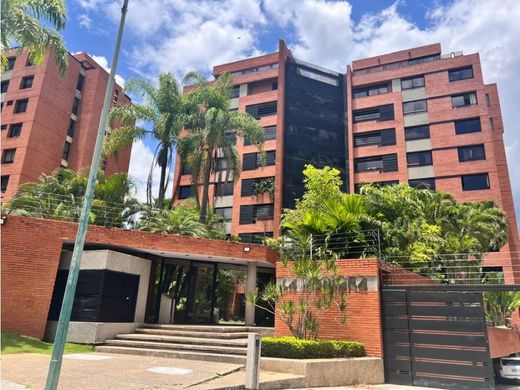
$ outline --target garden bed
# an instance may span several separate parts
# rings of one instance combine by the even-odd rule
[[[360,357],[365,356],[364,346],[361,342],[351,341],[312,340],[297,339],[293,337],[264,337],[262,340],[262,347],[261,352],[263,357],[287,358],[292,359],[309,359],[332,358],[343,358]]]

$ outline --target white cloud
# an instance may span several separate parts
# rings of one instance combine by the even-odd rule
[[[82,14],[78,16],[78,22],[80,26],[86,29],[90,29],[92,26],[92,19],[86,14]]]
[[[111,70],[111,69],[108,65],[108,61],[106,57],[102,56],[90,55],[98,64],[108,72],[112,71]],[[124,88],[125,84],[125,80],[123,77],[116,73],[115,78],[115,82]]]
[[[137,190],[136,197],[142,201],[147,201],[146,193],[147,183],[153,160],[153,151],[141,140],[136,140],[133,145],[129,168],[129,175],[135,183]],[[158,166],[154,164],[153,171],[153,182],[152,195],[157,197],[158,191],[158,187],[160,175],[160,170]]]

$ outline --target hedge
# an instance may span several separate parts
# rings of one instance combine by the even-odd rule
[[[309,340],[297,339],[293,337],[262,337],[261,355],[265,357],[271,357],[301,359],[324,358],[337,358],[360,357],[365,355],[364,345],[359,342],[353,341]]]

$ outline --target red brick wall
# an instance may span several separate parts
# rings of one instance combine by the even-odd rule
[[[380,266],[383,284],[388,285],[434,285],[439,284],[439,281],[433,280],[412,272],[393,264],[387,263],[380,263]]]
[[[1,230],[1,257],[2,261],[1,276],[1,325],[3,331],[12,331],[39,338],[43,338],[63,241],[75,241],[77,225],[73,223],[12,216],[7,216]],[[96,226],[89,226],[86,242],[140,249],[147,249],[167,252],[188,253],[210,257],[221,256],[236,259],[249,259],[274,264],[278,258],[278,254],[267,248],[259,245],[247,245],[223,241],[164,234],[153,234],[148,232],[134,231]],[[243,252],[245,246],[251,247],[250,252]]]
[[[318,338],[323,339],[346,340],[353,340],[363,342],[368,355],[375,356],[382,356],[382,337],[380,299],[380,294],[378,290],[363,292],[347,292],[347,312],[348,322],[344,325],[338,320],[338,316],[342,314],[338,309],[331,309],[320,315],[321,321]],[[378,261],[374,259],[358,259],[354,260],[338,260],[339,276],[373,276],[378,277]],[[281,336],[292,335],[281,319],[275,318],[275,336]],[[293,276],[291,271],[277,262],[276,273],[276,279]],[[297,293],[288,293],[285,298],[295,297]]]

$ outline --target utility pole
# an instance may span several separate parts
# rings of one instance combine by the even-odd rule
[[[65,291],[56,332],[52,355],[46,383],[45,390],[56,390],[58,383],[62,363],[64,348],[66,342],[72,309],[80,267],[87,231],[90,213],[97,177],[104,137],[108,121],[108,116],[114,82],[126,15],[129,0],[124,0],[123,6],[121,10],[121,16],[112,65],[105,94],[103,108],[99,124],[97,137],[84,199],[75,242]]]

